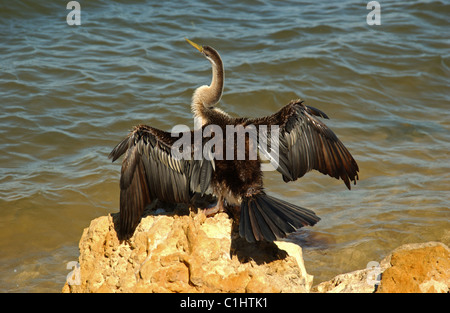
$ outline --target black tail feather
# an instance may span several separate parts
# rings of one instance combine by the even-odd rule
[[[261,193],[250,197],[246,197],[242,200],[239,227],[239,235],[250,242],[263,241],[267,241],[271,242],[283,238],[288,234],[295,231],[299,228],[305,226],[314,226],[320,219],[314,212],[308,209],[300,207],[279,199]]]

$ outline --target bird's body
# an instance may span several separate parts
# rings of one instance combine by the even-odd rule
[[[253,156],[251,152],[258,149],[264,156],[275,158],[265,149],[260,149],[263,144],[275,139],[279,150],[275,153],[277,169],[282,175],[285,182],[293,181],[314,169],[343,181],[350,190],[350,180],[356,183],[358,167],[352,156],[332,131],[316,117],[328,117],[319,110],[305,105],[299,100],[294,100],[272,115],[260,118],[235,118],[215,107],[222,95],[224,80],[224,71],[222,61],[217,51],[208,46],[200,46],[188,40],[195,47],[211,62],[213,75],[211,85],[199,87],[194,93],[191,106],[195,119],[200,122],[201,128],[196,131],[201,133],[200,141],[195,141],[195,131],[181,133],[181,137],[188,138],[181,150],[189,156],[181,159],[172,154],[179,138],[170,133],[143,125],[136,126],[129,136],[116,146],[109,156],[114,160],[125,154],[122,166],[120,186],[120,223],[119,238],[126,239],[132,236],[146,206],[156,199],[168,202],[192,204],[207,194],[213,195],[218,203],[213,211],[226,210],[239,222],[239,234],[251,242],[263,240],[274,241],[303,226],[313,225],[320,220],[312,211],[266,195],[263,186],[263,178],[260,155]],[[235,132],[228,135],[230,129],[239,129],[255,130],[256,139],[248,133]],[[260,131],[276,125],[278,132]],[[210,140],[219,138],[219,134],[224,139],[211,145]],[[195,155],[199,147],[208,152]],[[239,139],[242,145],[238,145]]]

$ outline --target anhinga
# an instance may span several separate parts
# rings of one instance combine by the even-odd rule
[[[260,157],[251,159],[247,150],[244,159],[233,158],[230,160],[204,157],[194,158],[195,142],[191,141],[190,158],[174,157],[172,147],[178,139],[167,132],[146,125],[138,125],[113,150],[108,157],[114,161],[125,153],[122,164],[120,183],[120,213],[118,235],[119,239],[127,239],[131,237],[140,221],[145,207],[156,199],[167,202],[193,204],[194,200],[213,195],[217,201],[216,207],[207,211],[227,210],[239,223],[239,234],[249,242],[262,241],[273,241],[281,238],[303,226],[316,224],[320,219],[314,212],[268,195],[264,191]],[[246,127],[250,125],[279,126],[278,139],[277,170],[281,173],[285,182],[294,181],[313,169],[343,181],[350,190],[350,181],[356,182],[358,178],[358,166],[351,154],[333,132],[316,117],[329,118],[322,111],[306,105],[300,100],[293,100],[273,115],[260,118],[235,118],[215,107],[222,96],[224,81],[224,70],[222,61],[217,51],[209,46],[201,46],[187,39],[186,40],[202,53],[212,64],[212,83],[208,86],[202,86],[195,90],[191,106],[194,116],[201,119],[202,129],[212,124],[225,132],[227,125]],[[249,149],[253,143],[246,136],[244,148]],[[225,140],[222,147],[216,145],[215,150],[227,149]],[[203,147],[207,141],[203,136],[200,143]],[[193,135],[193,131],[184,135]]]

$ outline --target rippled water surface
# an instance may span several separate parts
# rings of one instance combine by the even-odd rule
[[[106,155],[134,124],[143,123],[167,130],[178,123],[194,126],[189,106],[193,90],[210,80],[210,64],[183,40],[183,36],[219,49],[226,68],[226,83],[221,108],[233,115],[258,116],[270,114],[291,100],[300,97],[328,114],[331,119],[326,121],[351,151],[360,166],[360,181],[349,192],[342,182],[317,173],[310,173],[296,182],[284,184],[278,172],[266,172],[265,183],[269,193],[314,210],[322,219],[315,227],[302,230],[293,237],[303,246],[307,270],[315,276],[314,285],[337,274],[363,268],[372,260],[378,261],[396,247],[404,243],[438,240],[449,244],[450,139],[449,30],[450,3],[440,1],[381,1],[381,25],[368,26],[366,1],[317,1],[306,2],[284,1],[185,1],[81,1],[81,26],[70,26],[66,23],[67,1],[6,1],[0,0],[0,292],[60,292],[68,273],[67,263],[78,259],[78,239],[93,218],[118,211],[120,163],[112,164]]]

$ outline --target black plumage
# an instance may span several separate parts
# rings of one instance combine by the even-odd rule
[[[211,158],[218,152],[225,152],[229,143],[225,139],[222,146],[217,145],[201,157],[194,157],[194,151],[198,148],[194,139],[194,131],[180,134],[190,137],[190,153],[188,158],[178,158],[173,155],[172,148],[179,137],[172,137],[171,133],[148,126],[140,125],[134,128],[127,137],[116,146],[109,156],[114,161],[124,154],[120,182],[120,214],[118,235],[120,239],[127,239],[132,236],[141,218],[145,207],[156,199],[167,202],[192,204],[200,199],[213,196],[217,202],[216,210],[231,208],[241,211],[236,217],[239,223],[239,234],[250,242],[265,240],[272,241],[282,238],[301,227],[315,224],[321,219],[312,211],[273,197],[266,194],[263,187],[261,164],[259,156],[255,159],[250,158],[252,148],[259,147],[260,153],[269,158],[273,157],[260,141],[271,142],[276,133],[259,131],[256,144],[247,134],[245,138],[245,159],[239,159],[236,145],[233,159]],[[260,126],[278,125],[279,131],[277,141],[279,148],[276,157],[278,161],[277,169],[282,175],[284,182],[294,181],[313,169],[337,179],[342,179],[349,190],[351,180],[355,183],[358,178],[358,165],[350,153],[337,137],[319,118],[329,118],[326,114],[318,109],[306,105],[300,100],[294,100],[272,115],[260,118],[234,118],[215,107],[222,94],[224,79],[223,64],[217,51],[208,46],[201,46],[187,40],[211,62],[213,74],[212,83],[208,86],[201,86],[195,91],[192,101],[192,110],[196,118],[201,118],[202,130],[211,125],[219,127],[224,135],[227,125],[247,127],[254,125],[256,130]],[[215,133],[202,138],[200,143],[203,149]],[[239,135],[234,134],[235,144]]]

